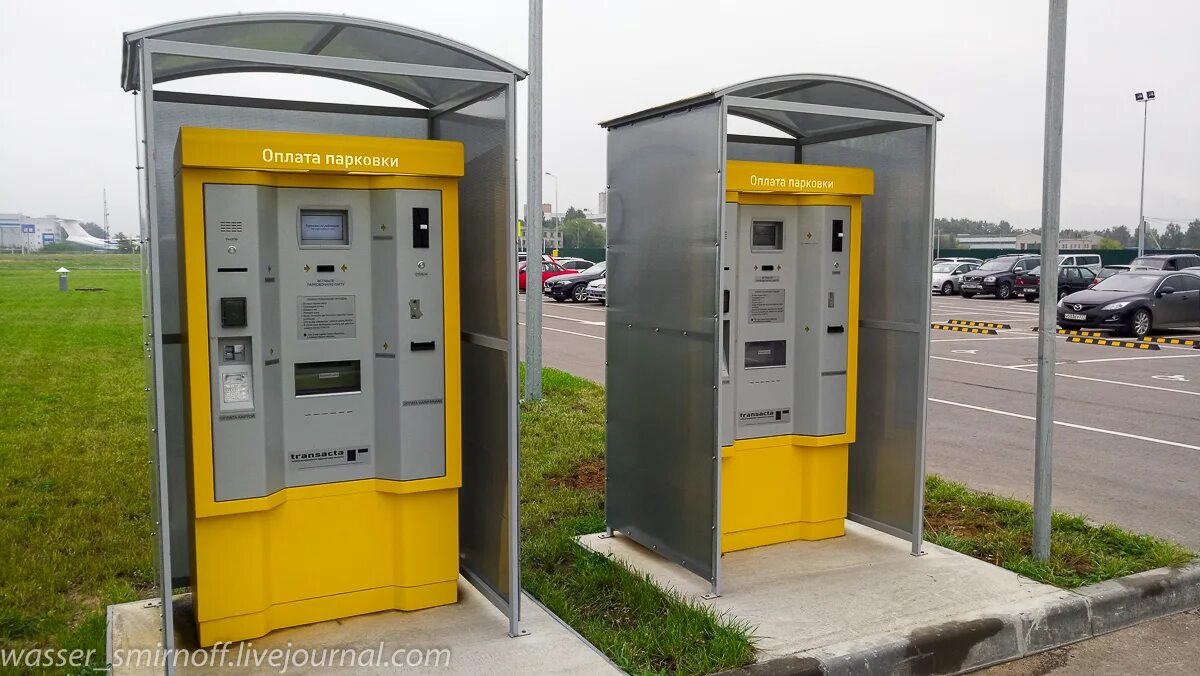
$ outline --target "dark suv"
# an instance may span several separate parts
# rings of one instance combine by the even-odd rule
[[[1039,266],[1040,255],[1010,254],[985,261],[980,267],[964,275],[962,279],[961,294],[963,298],[969,298],[981,294],[990,294],[999,299],[1006,300],[1013,297],[1017,277]]]
[[[1141,256],[1135,259],[1130,264],[1130,269],[1135,270],[1140,268],[1172,271],[1183,270],[1190,267],[1200,266],[1200,255],[1194,254],[1161,254]]]

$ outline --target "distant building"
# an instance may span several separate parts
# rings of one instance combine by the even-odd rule
[[[1017,236],[955,236],[957,246],[961,249],[1012,249],[1017,248]]]
[[[1039,250],[1041,245],[1041,235],[1032,233],[1021,233],[1016,235],[1002,236],[954,236],[959,249],[1000,249]],[[1059,243],[1060,250],[1088,250],[1098,246],[1101,235],[1094,234],[1083,238],[1060,238]]]
[[[40,250],[46,244],[65,241],[66,237],[59,224],[60,219],[55,216],[33,217],[18,213],[0,214],[0,251],[12,252],[17,251],[31,252]]]
[[[563,234],[555,225],[561,221],[561,214],[551,213],[549,204],[543,204],[543,251],[547,253],[555,249],[561,249],[563,245]],[[518,251],[528,251],[529,242],[527,228],[528,221],[524,217],[518,230],[517,245]]]

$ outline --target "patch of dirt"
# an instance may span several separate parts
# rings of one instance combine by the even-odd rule
[[[557,487],[564,486],[576,490],[590,490],[603,491],[605,487],[605,465],[602,459],[580,462],[568,476],[554,477],[549,478],[550,484]]]

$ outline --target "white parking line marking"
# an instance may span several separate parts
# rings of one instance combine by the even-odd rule
[[[575,322],[595,326],[604,326],[607,324],[603,321],[594,321],[570,317],[548,314],[543,314],[543,317]]]
[[[543,330],[552,331],[567,334],[591,338],[596,340],[605,341],[605,338],[601,336],[596,336],[588,334],[542,326]],[[519,322],[519,326],[525,326],[525,322]]]
[[[1057,377],[1109,384],[1174,393],[1196,396],[1200,396],[1200,392],[1184,390],[1133,383],[1103,379],[1056,372]],[[1036,370],[1024,370],[1030,367],[1036,368],[1036,364],[1001,365],[967,360],[935,356],[931,355],[930,359],[954,362],[1001,369],[1036,375]]]
[[[1172,446],[1193,450],[1200,451],[1200,446],[1196,446],[1179,442],[1110,430],[1055,420],[1053,424],[1065,427],[1115,436]],[[964,408],[1032,421],[1037,419],[1033,416],[1020,414],[979,406],[933,398],[929,398],[929,401],[942,404]]]
[[[929,341],[933,343],[963,341],[976,341],[999,340],[1029,340],[1036,339],[1038,336],[1023,336],[1013,337],[997,336],[995,337],[961,338],[933,339]]]
[[[602,306],[590,305],[592,304],[582,305],[577,303],[571,304],[566,304],[552,303],[555,305],[560,305],[565,309],[578,310],[582,310],[594,312],[606,312],[606,308]],[[523,295],[519,297],[519,302],[526,302],[526,298]],[[552,302],[545,299],[543,305],[551,305]]]
[[[1106,362],[1129,361],[1139,360],[1162,359],[1191,358],[1200,357],[1200,354],[1180,354],[1178,355],[1159,355],[1115,358],[1076,360],[1076,363],[1095,363]]]

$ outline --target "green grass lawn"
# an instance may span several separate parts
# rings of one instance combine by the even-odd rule
[[[0,379],[0,647],[96,648],[103,659],[105,605],[146,595],[152,585],[151,548],[141,342],[139,273],[88,269],[127,263],[128,258],[88,254],[0,256],[0,341],[5,359],[4,377]],[[59,293],[56,270],[61,264],[73,269],[70,286],[100,288],[104,291]]]
[[[1052,516],[1051,557],[1043,563],[1032,557],[1033,514],[1031,504],[1010,498],[970,490],[962,484],[931,476],[926,481],[926,539],[936,544],[981,559],[1039,581],[1065,588],[1072,588],[1160,567],[1178,567],[1190,562],[1196,555],[1177,545],[1150,536],[1134,534],[1112,525],[1096,525],[1081,516],[1055,512]]]
[[[753,661],[755,652],[750,636],[751,628],[657,587],[646,578],[576,544],[575,536],[604,530],[604,389],[592,382],[552,369],[544,370],[544,399],[521,404],[522,468],[521,472],[523,584],[527,590],[628,672],[641,674],[662,673],[699,674],[742,666]]]

